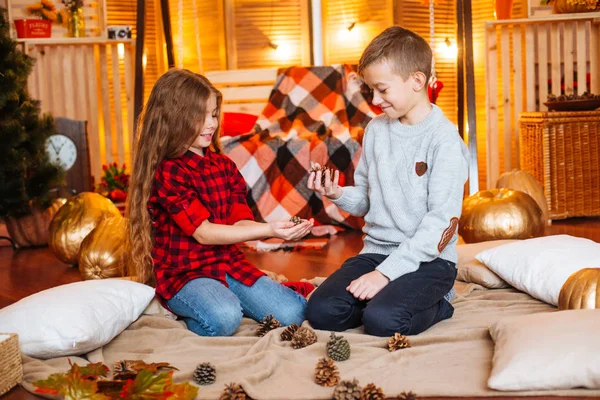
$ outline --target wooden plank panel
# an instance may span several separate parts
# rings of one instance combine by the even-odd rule
[[[577,94],[581,95],[582,93],[586,91],[586,75],[587,71],[586,58],[586,22],[579,21],[577,24],[576,33],[576,56],[577,64],[576,68],[577,76]]]
[[[90,46],[81,46],[73,50],[76,51],[75,58],[75,92],[76,96],[75,97],[76,119],[88,121],[88,135],[90,126],[89,122],[91,117],[92,111],[90,108],[90,99],[85,88],[88,83],[89,77],[86,73],[86,69],[91,68],[91,65],[86,65],[86,62],[84,54]]]
[[[113,94],[114,101],[113,103],[114,107],[113,107],[115,118],[115,131],[116,147],[116,156],[119,164],[125,163],[124,143],[125,145],[123,130],[123,110],[121,98],[121,86],[120,61],[120,57],[118,53],[117,45],[111,46],[112,72]]]
[[[590,42],[590,79],[591,77],[590,88],[591,86],[590,92],[596,94],[600,94],[600,23],[591,23]]]
[[[538,68],[538,87],[539,111],[547,111],[547,107],[543,103],[547,101],[548,89],[548,28],[546,24],[537,26],[537,42],[538,56],[537,60]]]
[[[486,138],[487,152],[487,188],[495,187],[495,183],[499,176],[500,167],[499,162],[500,157],[499,150],[498,104],[498,84],[497,80],[498,72],[497,45],[497,35],[495,27],[486,30],[485,34],[487,47],[487,53],[485,69],[487,84],[487,134]]]
[[[513,72],[510,66],[511,57],[510,44],[511,34],[507,25],[500,27],[501,47],[501,65],[502,87],[502,109],[503,121],[502,125],[503,131],[503,162],[504,171],[510,171],[512,168],[512,115],[511,103],[512,99],[511,90],[511,76]],[[495,183],[495,180],[491,183]]]
[[[512,167],[519,169],[519,156],[520,152],[519,145],[519,116],[523,109],[524,104],[523,87],[523,60],[522,55],[523,55],[522,36],[524,25],[515,25],[513,28],[513,67],[512,69],[514,78],[513,87],[515,101],[514,102],[514,138],[516,150],[516,156],[514,161],[516,164]]]
[[[275,82],[278,68],[265,68],[263,69],[236,69],[224,71],[210,71],[205,74],[208,79],[217,87],[222,87],[230,84],[235,86],[245,84],[250,84],[254,82]]]
[[[103,136],[104,130],[100,128],[99,119],[102,115],[98,102],[98,80],[97,78],[99,66],[95,53],[97,46],[87,46],[83,48],[83,58],[85,63],[88,67],[86,70],[86,92],[89,99],[88,140],[90,152],[90,158],[92,175],[95,177],[96,182],[98,182],[102,173],[101,167],[103,163],[102,150],[103,146],[101,146],[100,139],[101,135]]]
[[[536,111],[536,88],[534,62],[536,61],[534,43],[535,45],[535,36],[534,27],[528,24],[525,28],[525,55],[526,59],[524,63],[526,67],[525,74],[526,102],[526,111]]]
[[[551,85],[551,93],[557,96],[561,94],[561,59],[560,55],[561,51],[561,46],[560,33],[558,24],[551,24],[550,27],[550,58],[551,62],[550,67],[552,84]]]
[[[266,103],[239,103],[237,104],[222,104],[222,108],[224,112],[235,112],[246,113],[254,115],[260,115],[262,111],[266,105]]]
[[[113,149],[111,122],[110,96],[108,76],[107,46],[103,45],[99,45],[99,52],[100,74],[100,99],[102,107],[104,134],[104,146],[105,160],[102,162],[107,164],[115,161],[112,149]]]
[[[126,162],[130,167],[132,164],[133,139],[135,134],[133,130],[134,122],[134,105],[133,101],[134,93],[134,69],[133,65],[134,61],[134,46],[125,46],[124,71],[125,86],[127,102],[127,136],[126,141],[128,145],[126,152]]]
[[[51,61],[51,66],[50,73],[51,79],[49,80],[50,94],[54,92],[64,92],[64,81],[62,71],[62,65],[63,51],[62,47],[57,47],[46,53]],[[66,117],[66,106],[65,104],[66,96],[62,95],[63,96],[52,96],[52,105],[47,109],[52,111],[55,117]]]
[[[264,102],[268,99],[273,86],[269,84],[269,86],[244,87],[240,87],[224,88],[220,89],[223,95],[224,102],[230,102],[242,100],[252,102],[260,101]]]
[[[574,38],[574,34],[576,27],[576,22],[565,22],[564,39],[564,60],[565,94],[570,94],[574,93],[574,57],[575,49]]]

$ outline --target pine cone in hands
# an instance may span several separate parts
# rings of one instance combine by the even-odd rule
[[[353,381],[349,381],[345,380],[340,382],[336,387],[333,394],[333,400],[360,400],[361,396],[361,388],[358,383],[357,379],[353,379]]]
[[[362,390],[360,400],[383,400],[385,399],[385,395],[381,388],[377,387],[374,383],[368,383]]]
[[[318,361],[315,371],[315,375],[314,379],[316,383],[322,386],[329,387],[337,385],[340,381],[340,377],[338,369],[333,360],[327,358],[323,358]]]
[[[390,337],[388,340],[388,348],[390,352],[391,352],[404,348],[412,347],[410,345],[409,339],[405,336],[404,336],[399,333],[395,333],[394,336]]]
[[[326,167],[327,166],[323,166],[317,167],[318,166],[314,166],[310,169],[309,173],[315,172],[315,178],[318,171],[321,171],[321,186],[323,187],[325,186],[326,176],[326,170],[330,170],[330,177],[332,180],[333,176],[333,171]]]
[[[209,363],[200,363],[196,368],[193,374],[193,379],[197,384],[202,385],[209,385],[215,382],[216,376],[216,372],[214,366]]]
[[[281,325],[279,321],[271,314],[269,314],[269,315],[265,317],[261,323],[259,325],[257,329],[257,335],[261,337],[264,336],[270,331],[277,328],[281,327]]]
[[[246,393],[241,386],[235,383],[225,385],[225,388],[218,400],[252,400]]]
[[[327,344],[327,353],[330,358],[336,361],[344,361],[349,359],[351,351],[350,345],[348,341],[342,336],[336,336],[333,331]]]
[[[303,348],[317,342],[317,336],[315,332],[311,329],[307,327],[300,327],[294,334],[292,341],[292,347],[296,349]]]
[[[290,221],[294,223],[294,225],[297,225],[303,222],[303,219],[297,216],[292,216],[290,219]]]
[[[400,393],[397,397],[398,400],[416,400],[417,398],[416,394],[415,394],[411,391],[407,392],[404,392]]]
[[[295,333],[299,328],[300,327],[296,324],[292,324],[288,326],[282,331],[280,336],[282,341],[291,341]]]

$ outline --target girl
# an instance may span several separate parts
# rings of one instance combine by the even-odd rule
[[[245,241],[273,237],[296,241],[310,232],[314,220],[309,220],[297,225],[289,221],[256,223],[246,202],[246,183],[232,160],[222,154],[219,144],[221,93],[204,77],[186,70],[173,69],[159,78],[140,117],[136,134],[137,140],[128,203],[132,264],[139,279],[145,283],[155,279],[156,291],[170,309],[184,319],[189,329],[201,336],[229,336],[236,331],[244,314],[258,321],[271,313],[284,325],[303,323],[306,300],[292,290],[268,278],[247,260],[235,244]]]

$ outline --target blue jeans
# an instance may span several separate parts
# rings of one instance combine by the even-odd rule
[[[199,278],[190,281],[170,299],[166,301],[169,308],[186,322],[188,329],[201,336],[231,336],[238,328],[244,315],[259,322],[270,313],[284,326],[294,323],[299,325],[303,322],[306,305],[306,299],[292,290],[265,276],[258,279],[253,286],[246,286],[226,274],[227,287],[217,280],[209,278]]]
[[[417,271],[404,275],[389,283],[369,301],[357,300],[346,288],[352,281],[373,270],[388,256],[376,254],[361,254],[345,261],[341,268],[336,271],[319,286],[311,297],[307,307],[307,319],[314,328],[323,330],[342,331],[363,325],[366,333],[376,336],[392,336],[396,332],[406,335],[415,335],[424,331],[436,323],[452,316],[454,308],[444,297],[452,289],[457,272],[454,263],[438,258],[430,262],[422,263]]]

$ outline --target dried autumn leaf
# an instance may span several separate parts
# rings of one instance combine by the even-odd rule
[[[56,395],[61,392],[64,388],[67,380],[66,374],[62,373],[58,373],[54,374],[51,374],[47,379],[43,380],[34,381],[33,384],[36,388],[35,393],[45,394]]]
[[[106,377],[109,371],[109,368],[101,362],[95,363],[91,363],[83,367],[79,367],[76,363],[72,365],[70,359],[69,362],[71,365],[71,371],[75,371],[76,368],[84,379],[92,379],[97,380],[98,376]]]
[[[173,394],[167,400],[191,400],[195,399],[199,388],[187,382],[179,384],[172,384],[167,390]]]
[[[141,370],[134,380],[129,380],[125,385],[121,394],[122,399],[123,398],[134,400],[141,400],[150,399],[154,400],[159,399],[165,400],[169,398],[173,393],[165,390],[172,386],[172,376],[173,372],[167,372],[154,376],[152,372],[148,370]]]
[[[94,380],[84,379],[76,368],[67,374],[64,389],[60,391],[64,394],[64,400],[109,400],[109,398],[103,394],[98,392],[97,384]]]
[[[120,395],[126,382],[125,381],[111,380],[98,380],[97,383],[98,391],[103,394],[109,397],[114,398],[118,398]]]

